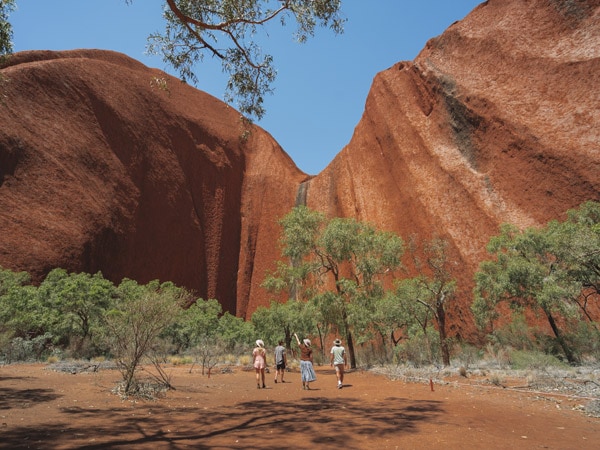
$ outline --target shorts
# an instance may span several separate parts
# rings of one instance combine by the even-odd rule
[[[280,362],[282,363],[277,363],[276,365],[276,369],[279,370],[285,370],[286,367],[285,362]]]

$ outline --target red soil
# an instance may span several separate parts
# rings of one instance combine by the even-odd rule
[[[190,373],[189,366],[168,368],[175,389],[156,401],[122,399],[110,391],[120,379],[120,373],[112,370],[74,374],[54,372],[43,365],[13,365],[0,367],[0,447],[52,449],[93,448],[178,449],[183,448],[283,448],[306,449],[339,447],[348,449],[445,448],[525,449],[538,448],[565,449],[593,449],[600,443],[600,419],[588,417],[576,409],[582,399],[469,384],[469,379],[442,385],[408,384],[368,372],[356,371],[347,374],[343,390],[337,390],[334,372],[324,367],[317,368],[317,379],[311,391],[302,391],[298,373],[288,373],[285,384],[274,384],[270,374],[267,389],[256,390],[253,373],[234,368],[233,373],[214,373],[209,379],[196,368]]]

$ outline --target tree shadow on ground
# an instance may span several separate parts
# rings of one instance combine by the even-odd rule
[[[62,396],[57,394],[51,389],[18,389],[1,387],[0,390],[0,410],[4,410],[16,408],[26,408],[33,403],[51,402]],[[6,381],[8,378],[1,378],[0,381]]]
[[[433,420],[444,412],[439,401],[416,401],[392,396],[376,403],[366,403],[360,399],[312,397],[290,402],[263,400],[238,403],[229,407],[218,407],[207,410],[200,407],[176,410],[157,404],[147,404],[137,409],[134,417],[128,408],[105,410],[100,409],[68,408],[63,410],[66,425],[49,425],[33,430],[23,428],[11,430],[10,436],[5,435],[4,443],[11,448],[21,448],[25,441],[30,443],[42,440],[47,444],[51,442],[58,446],[92,449],[135,447],[140,449],[153,447],[174,448],[189,446],[198,449],[220,447],[249,447],[265,449],[280,449],[283,443],[293,442],[293,448],[313,448],[317,446],[333,445],[348,449],[361,449],[357,436],[375,436],[379,439],[389,437],[397,438],[403,434],[418,432],[419,423]],[[71,426],[75,423],[96,424],[93,428]]]

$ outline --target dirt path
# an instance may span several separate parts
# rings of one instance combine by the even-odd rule
[[[298,449],[332,448],[357,449],[465,449],[527,449],[538,448],[561,449],[597,449],[600,442],[600,419],[587,417],[577,409],[582,399],[463,384],[436,385],[405,383],[367,372],[356,371],[347,374],[344,389],[337,389],[333,372],[327,368],[317,368],[318,380],[310,391],[302,391],[298,372],[286,374],[288,382],[275,384],[269,375],[267,389],[256,389],[253,373],[234,368],[233,373],[217,373],[208,378],[195,369],[190,375],[188,367],[169,367],[176,390],[155,401],[123,400],[110,392],[121,376],[115,370],[73,374],[52,371],[43,365],[13,365],[0,367],[0,448],[15,449],[131,448],[140,449],[227,449],[246,448],[269,449],[291,448]]]

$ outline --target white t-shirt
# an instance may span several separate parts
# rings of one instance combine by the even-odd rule
[[[340,364],[344,364],[345,347],[344,349],[344,347],[340,345],[341,346],[333,346],[330,353],[334,356],[333,360],[333,364],[336,365]]]

